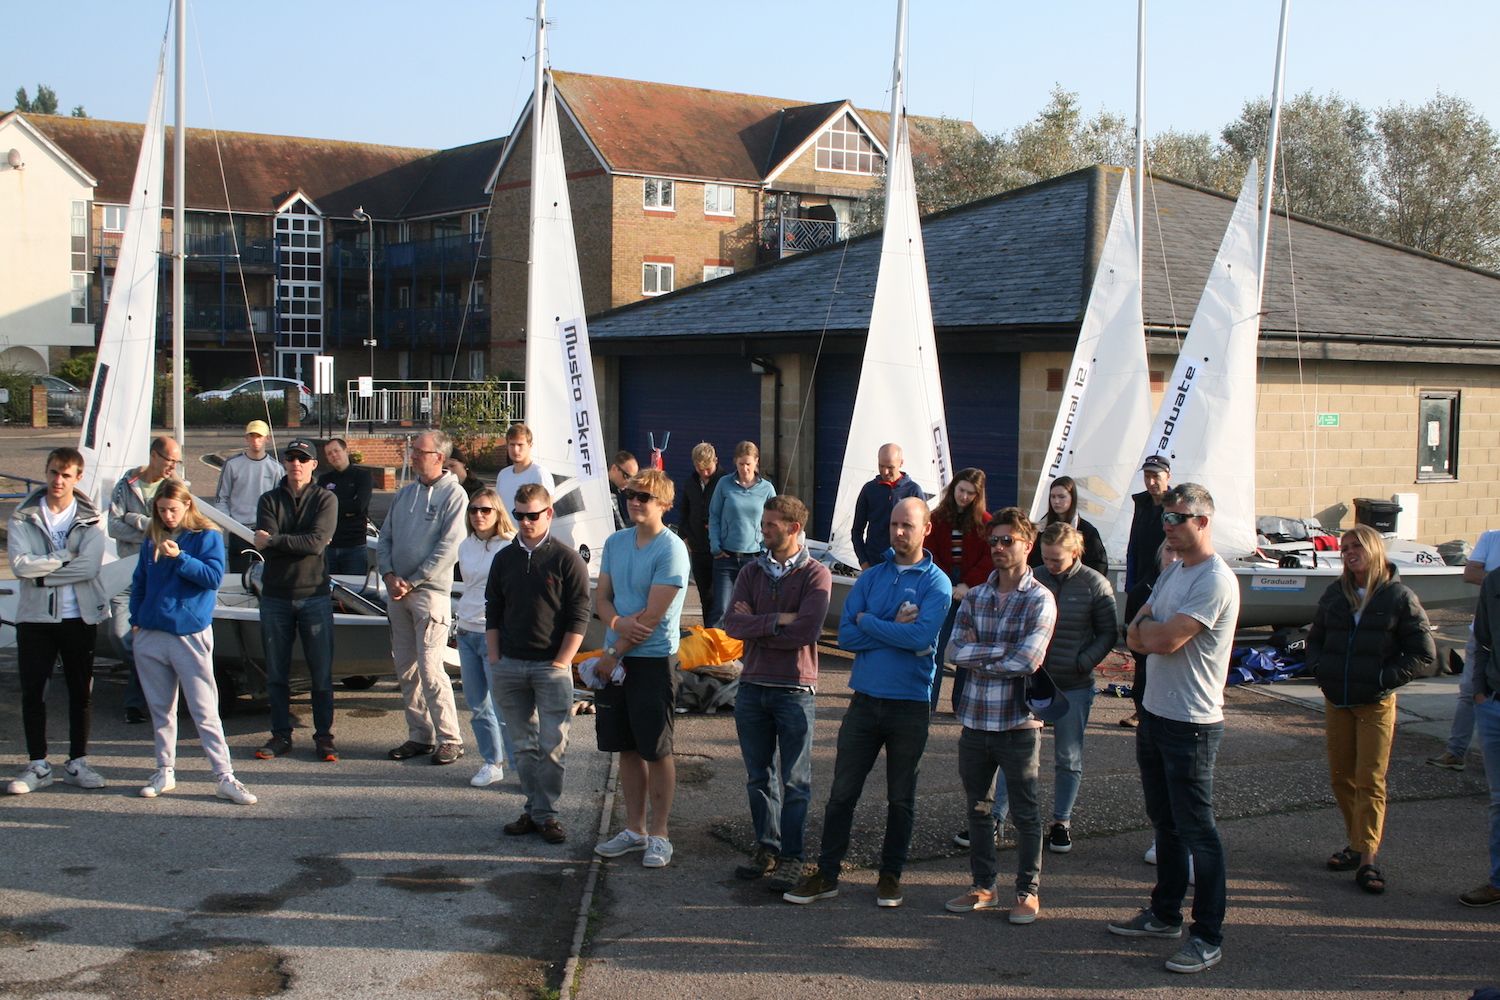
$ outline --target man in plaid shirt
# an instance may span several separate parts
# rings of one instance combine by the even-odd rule
[[[959,770],[967,798],[972,889],[945,904],[948,911],[961,912],[997,907],[993,804],[996,770],[1003,772],[1012,818],[1018,833],[1016,902],[1009,914],[1010,923],[1033,923],[1039,912],[1038,882],[1042,851],[1042,827],[1037,801],[1041,722],[1034,719],[1025,701],[1026,678],[1041,667],[1056,624],[1056,605],[1052,593],[1034,578],[1027,564],[1037,530],[1025,512],[1011,506],[998,512],[988,526],[987,537],[995,570],[986,582],[969,590],[958,611],[948,652],[949,661],[970,671],[956,714],[963,727],[959,745]]]

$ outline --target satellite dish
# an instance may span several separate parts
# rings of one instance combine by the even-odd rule
[[[13,169],[19,170],[24,169],[25,165],[21,158],[21,155],[18,149],[13,148],[8,151],[7,158],[8,165]]]

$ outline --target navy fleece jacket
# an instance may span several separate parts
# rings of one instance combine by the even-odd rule
[[[849,683],[853,690],[873,697],[928,702],[936,671],[935,644],[952,600],[952,583],[925,550],[921,562],[904,572],[894,562],[894,549],[887,549],[881,561],[860,574],[844,603],[838,637],[840,648],[856,653]],[[916,622],[898,625],[894,620],[902,604],[912,602],[920,608]]]
[[[894,483],[888,483],[878,477],[863,485],[857,499],[852,524],[852,543],[858,560],[862,563],[876,564],[890,545],[890,517],[895,504],[902,499],[913,497],[925,499],[925,495],[919,484],[904,472]]]

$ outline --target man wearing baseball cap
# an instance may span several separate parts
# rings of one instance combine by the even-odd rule
[[[279,484],[283,474],[281,466],[265,449],[271,427],[263,420],[252,420],[246,425],[244,437],[247,446],[243,452],[228,459],[223,466],[214,498],[214,505],[248,528],[255,523],[260,498]],[[242,572],[248,563],[248,558],[242,554],[250,545],[236,535],[228,534],[229,561],[228,570],[235,573]]]
[[[336,496],[312,482],[318,446],[299,437],[289,442],[283,453],[285,478],[259,498],[253,545],[265,559],[260,611],[271,718],[271,738],[255,753],[258,758],[271,759],[292,750],[289,677],[293,639],[299,635],[311,680],[311,696],[316,757],[324,762],[338,759],[332,736],[334,705],[332,673],[334,627],[330,581],[323,554],[338,524],[338,502]]]
[[[1144,461],[1141,469],[1146,490],[1132,496],[1134,511],[1126,558],[1126,591],[1142,580],[1152,583],[1159,574],[1158,551],[1166,539],[1161,517],[1162,499],[1170,488],[1171,470],[1169,461],[1165,456],[1152,455]]]

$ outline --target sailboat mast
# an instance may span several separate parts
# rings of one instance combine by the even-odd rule
[[[185,244],[185,43],[186,35],[185,22],[186,0],[175,0],[175,64],[174,171],[172,261],[172,425],[180,446],[185,447],[183,400],[185,391],[184,358],[185,289],[184,284]]]
[[[536,202],[542,179],[542,166],[541,143],[543,111],[543,92],[545,72],[545,0],[537,0],[535,19],[536,45],[534,57],[534,82],[531,129],[532,136],[531,177],[530,195],[532,203],[528,261],[528,301],[532,301],[536,293],[537,282],[536,239]],[[528,355],[532,349],[533,331],[527,329]]]
[[[1133,179],[1134,217],[1137,257],[1137,274],[1143,273],[1144,244],[1144,223],[1145,131],[1145,104],[1146,0],[1139,0],[1138,7],[1135,136],[1135,175]]]
[[[1267,151],[1260,218],[1257,264],[1260,287],[1260,301],[1263,302],[1272,211],[1274,182],[1285,71],[1285,60],[1290,0],[1282,0],[1268,133]]]
[[[894,155],[905,107],[904,88],[904,63],[907,37],[907,0],[898,0],[896,38],[892,78],[892,104],[888,150],[888,155]]]

